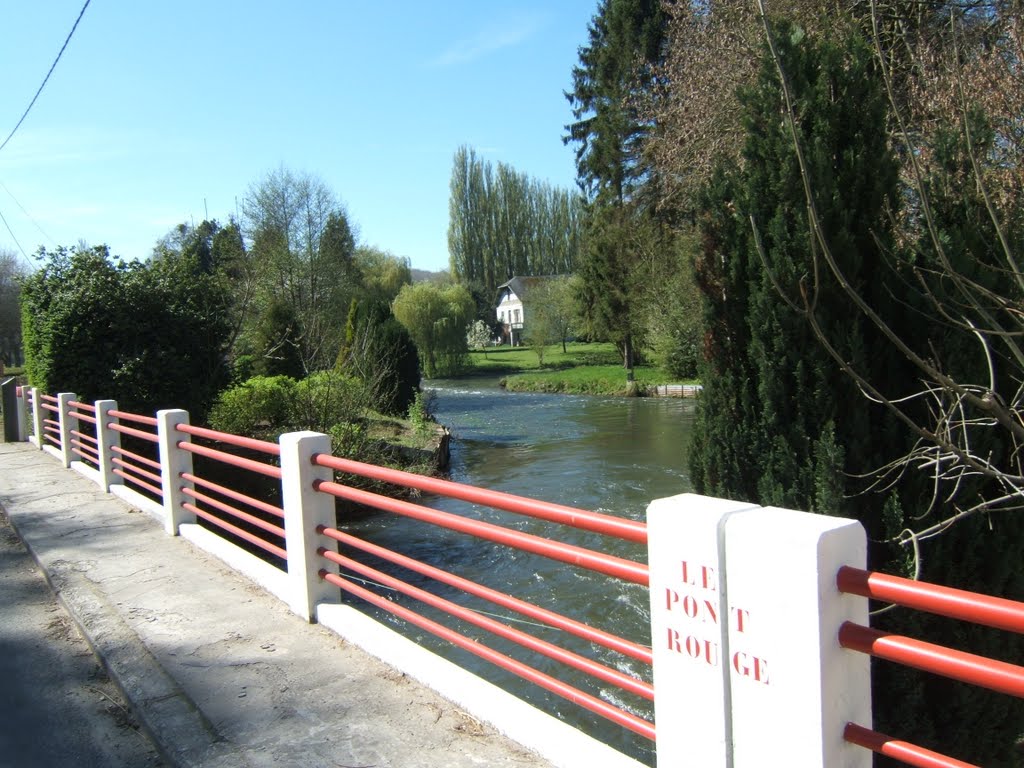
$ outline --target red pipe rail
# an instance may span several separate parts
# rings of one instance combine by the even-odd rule
[[[188,487],[182,487],[180,492],[198,501],[201,501],[213,507],[283,539],[285,535],[284,528],[247,513],[221,501]]]
[[[642,544],[647,544],[647,528],[646,523],[588,511],[491,490],[484,489],[383,467],[376,466],[324,454],[315,454],[312,458],[314,465],[327,467],[342,472],[473,503],[595,532]]]
[[[111,446],[111,452],[133,460],[150,467],[160,471],[162,468],[159,462],[130,451],[118,446]]]
[[[144,489],[159,499],[163,499],[162,481],[161,477],[115,457],[111,462],[117,466],[111,471],[116,475],[134,485]],[[136,474],[150,479],[159,484],[155,486],[135,476]]]
[[[964,762],[907,742],[896,739],[853,723],[848,723],[843,734],[845,741],[871,750],[876,753],[891,757],[915,768],[982,768],[979,766]]]
[[[837,586],[841,592],[858,595],[931,613],[1013,632],[1024,634],[1024,603],[962,590],[844,566],[837,573]]]
[[[486,522],[474,520],[331,482],[319,480],[313,483],[316,490],[338,497],[478,537],[562,562],[586,568],[593,571],[645,586],[649,586],[649,568],[643,564],[576,546],[553,541],[539,536],[511,530]]]
[[[651,740],[656,737],[653,723],[624,711],[607,702],[588,694],[514,659],[466,637],[444,626],[357,585],[335,574],[320,570],[320,577],[339,588],[405,620],[543,688]]]
[[[239,501],[259,510],[283,519],[284,515],[283,509],[240,492],[215,483],[190,473],[181,473],[180,477],[200,487],[214,491],[234,500]]]
[[[145,440],[156,444],[159,440],[157,435],[153,433],[128,427],[115,422],[110,422],[106,425],[111,430]]]
[[[112,463],[125,469],[140,477],[145,478],[158,484],[162,484],[162,480],[161,475],[150,472],[130,463],[118,458],[113,458]],[[162,494],[162,490],[159,492]]]
[[[279,480],[282,476],[280,467],[268,464],[188,441],[177,441],[177,448],[229,465]],[[283,540],[285,536],[284,528],[242,510],[214,497],[187,487],[182,487],[181,492],[193,499]],[[277,444],[185,424],[175,426],[180,433],[255,451],[272,456],[280,456],[280,448]],[[186,502],[182,505],[199,517],[272,555],[287,561],[286,549],[225,520],[194,504]],[[181,473],[180,477],[206,490],[211,490],[278,518],[283,518],[284,514],[282,509],[199,477],[192,473]]]
[[[649,586],[649,568],[644,564],[423,506],[328,481],[315,481],[317,491],[573,565],[644,586]],[[646,526],[640,523],[398,471],[318,454],[311,459],[315,465],[504,510],[636,542],[646,542]],[[328,560],[462,620],[639,697],[653,699],[653,686],[641,679],[623,673],[443,599],[350,558],[322,548],[319,553]],[[535,684],[640,735],[654,739],[653,724],[451,629],[347,581],[343,576],[321,571],[321,576],[337,586]],[[520,613],[650,664],[652,650],[425,564],[362,541],[333,528],[319,527],[318,532],[342,543]]]
[[[77,430],[71,430],[71,434],[76,437],[85,442],[90,444],[91,447],[98,447],[99,444],[97,438],[94,436],[83,433]]]
[[[177,447],[186,451],[219,461],[223,463],[277,479],[281,479],[281,471],[280,467],[271,466],[254,460],[248,459],[186,441],[178,441]]]
[[[91,446],[79,439],[72,439],[71,443],[72,447],[72,451],[83,459],[91,462],[97,465],[99,464],[99,454],[97,448]],[[73,433],[87,439],[88,436],[83,435],[74,431]]]
[[[59,402],[57,397],[50,395],[44,393],[40,395],[41,399],[46,402],[52,403],[56,405]]]
[[[106,411],[106,415],[114,417],[124,421],[156,427],[158,424],[156,417],[150,417],[114,409]]]
[[[231,434],[186,424],[180,424],[175,428],[182,433],[228,444],[280,457],[280,446],[275,443]]]
[[[95,411],[95,406],[77,401],[69,401],[69,415],[79,419],[93,424],[97,423]]]
[[[515,611],[520,614],[650,665],[652,661],[652,649],[641,645],[490,588],[363,540],[339,530],[320,526],[316,531],[345,545],[359,550],[491,602],[496,605]]]
[[[1024,699],[1024,667],[952,649],[903,636],[866,627],[850,622],[844,622],[839,629],[840,646],[904,665]]]
[[[623,673],[533,636],[414,586],[369,566],[334,552],[321,548],[317,551],[328,560],[342,567],[360,574],[386,587],[397,591],[456,618],[484,629],[496,635],[542,655],[641,697],[653,701],[655,693],[651,684]]]
[[[205,520],[262,549],[282,559],[287,561],[287,554],[286,550],[270,543],[222,519],[217,517],[189,502],[183,502],[182,507],[192,512],[198,517]]]

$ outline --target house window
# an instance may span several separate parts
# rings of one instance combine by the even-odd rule
[[[520,320],[520,310],[515,308],[514,313],[514,322],[519,324]]]

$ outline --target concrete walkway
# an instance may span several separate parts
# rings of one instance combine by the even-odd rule
[[[548,766],[544,761],[464,713],[444,699],[316,625],[305,624],[285,606],[186,541],[166,536],[156,523],[26,443],[0,443],[0,505],[57,594],[169,766],[333,767]]]

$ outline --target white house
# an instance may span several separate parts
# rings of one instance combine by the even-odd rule
[[[514,346],[520,342],[523,329],[526,321],[524,301],[530,289],[548,278],[539,276],[517,276],[498,286],[498,302],[496,310],[497,318],[502,327],[502,340],[507,340]]]

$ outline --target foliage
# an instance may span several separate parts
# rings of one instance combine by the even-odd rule
[[[419,388],[420,373],[417,349],[407,330],[398,322],[387,305],[378,301],[361,301],[353,299],[346,326],[346,338],[336,364],[337,369],[362,381],[369,391],[371,407],[384,414],[401,415],[408,410]]]
[[[244,220],[251,245],[246,255],[257,284],[255,302],[263,329],[281,327],[295,335],[276,339],[256,338],[250,342],[251,353],[273,356],[288,343],[295,346],[304,372],[327,368],[337,355],[342,319],[359,281],[355,263],[355,237],[345,212],[331,190],[317,177],[307,174],[296,174],[282,167],[251,186],[244,200]],[[282,306],[294,319],[294,324],[279,324]]]
[[[701,298],[694,271],[694,258],[699,242],[693,227],[677,232],[676,237],[664,237],[657,249],[658,257],[647,259],[642,272],[644,289],[639,298],[638,313],[653,360],[673,380],[693,378],[697,375],[703,332],[701,312]]]
[[[654,247],[657,224],[646,214],[626,205],[611,204],[593,208],[586,232],[584,256],[578,273],[577,298],[581,320],[589,335],[614,342],[621,351],[624,368],[629,372],[633,367],[637,350],[642,342],[644,327],[641,321],[641,303],[639,297],[645,287],[641,266],[645,255]]]
[[[275,376],[255,376],[220,393],[209,415],[209,423],[214,429],[232,434],[265,437],[276,436],[291,427],[296,383],[292,377],[279,375]]]
[[[214,429],[234,434],[253,436],[272,440],[284,432],[310,430],[327,433],[338,425],[359,422],[362,418],[366,403],[366,393],[360,382],[349,377],[329,372],[319,372],[299,381],[287,376],[258,376],[222,391],[210,412],[209,421]]]
[[[588,28],[589,40],[579,51],[579,64],[573,68],[573,89],[565,95],[571,104],[575,122],[567,126],[566,143],[575,142],[578,181],[590,200],[600,199],[621,204],[642,186],[648,170],[641,155],[641,143],[649,128],[636,108],[636,96],[650,87],[653,67],[661,58],[667,18],[658,0],[602,0]]]
[[[0,250],[0,360],[9,366],[20,363],[22,359],[21,318],[19,307],[20,281],[26,274],[26,270],[20,263],[16,254],[9,250]]]
[[[227,378],[224,354],[228,336],[228,297],[221,282],[200,270],[194,258],[163,259],[150,264],[111,262],[105,245],[89,250],[59,248],[53,253],[40,249],[43,267],[24,281],[21,300],[28,376],[32,385],[49,392],[74,391],[83,399],[115,398],[124,409],[146,412],[162,408],[183,407],[202,420],[214,397]]]
[[[284,299],[270,299],[257,320],[250,339],[262,353],[257,357],[253,367],[258,374],[269,376],[286,376],[294,378],[301,378],[305,369],[301,353],[300,341],[302,333],[293,306]]]
[[[960,120],[962,86],[977,106],[990,115],[997,138],[993,150],[1003,158],[984,170],[995,196],[1004,197],[1024,187],[1021,164],[1012,158],[1020,157],[1024,108],[1021,61],[1024,42],[1019,6],[999,0],[941,0],[929,3],[883,0],[867,3],[849,0],[826,4],[812,0],[793,0],[771,4],[772,14],[782,15],[812,35],[841,35],[852,27],[878,44],[893,75],[894,102],[921,140],[914,152],[926,161],[935,132]],[[743,163],[744,132],[737,92],[756,81],[764,33],[757,4],[744,0],[707,0],[664,4],[669,18],[664,58],[656,72],[657,87],[646,91],[641,113],[652,126],[644,143],[644,152],[657,171],[649,177],[663,206],[690,210],[719,163]],[[911,181],[910,153],[900,153],[901,177]],[[899,126],[894,120],[888,128],[896,135]],[[903,223],[916,226],[912,218]]]
[[[563,354],[567,351],[566,344],[573,334],[579,313],[576,297],[580,292],[580,281],[576,278],[568,276],[556,276],[533,282],[524,301],[528,320],[525,337],[528,344],[532,346],[536,343],[550,344],[561,342]],[[535,334],[535,328],[539,329]]]
[[[573,70],[573,90],[567,94],[576,121],[568,126],[565,141],[576,143],[577,178],[589,201],[584,250],[580,265],[580,305],[590,332],[619,345],[629,381],[642,334],[637,299],[643,285],[638,267],[643,262],[643,250],[651,244],[651,211],[641,195],[649,169],[639,149],[649,129],[635,108],[639,95],[651,87],[653,68],[661,59],[666,17],[657,0],[602,0],[589,26],[589,43],[579,50],[579,63]]]
[[[368,391],[359,380],[330,371],[320,371],[296,382],[292,407],[292,423],[297,428],[326,432],[338,425],[358,422],[369,404]]]
[[[515,276],[567,274],[573,270],[577,260],[583,210],[579,196],[531,178],[502,163],[495,168],[479,158],[471,148],[463,146],[455,154],[450,186],[448,242],[452,277],[479,295],[478,318],[490,317],[493,313],[493,302],[499,285]]]
[[[425,375],[429,378],[456,374],[463,366],[466,353],[466,332],[473,315],[474,307],[471,295],[465,287],[454,285],[443,286],[430,283],[420,283],[403,287],[392,306],[395,317],[406,328],[416,344]]]
[[[418,435],[423,436],[427,435],[432,429],[436,427],[436,423],[432,414],[433,401],[431,392],[425,393],[421,390],[416,393],[414,400],[408,411],[408,417]]]
[[[493,334],[489,325],[485,321],[477,319],[470,327],[467,333],[466,339],[467,347],[470,349],[482,350],[486,356],[488,348],[493,338]]]
[[[571,368],[510,375],[502,379],[503,386],[509,391],[620,396],[633,396],[643,394],[646,388],[664,383],[664,374],[658,369],[648,366],[636,366],[635,371],[635,382],[631,384],[623,380],[620,366],[613,365],[585,365]]]
[[[403,286],[413,284],[409,259],[396,256],[387,251],[368,246],[359,246],[355,253],[355,265],[359,275],[362,295],[365,299],[380,301],[390,304],[398,295]]]
[[[697,271],[706,307],[706,363],[690,472],[698,492],[858,518],[868,531],[871,566],[890,572],[917,566],[927,579],[997,593],[1019,593],[1023,585],[1014,570],[1024,550],[1021,524],[1012,520],[986,521],[1002,531],[998,556],[984,543],[984,525],[976,519],[927,543],[903,535],[922,516],[946,506],[935,494],[940,482],[903,471],[916,438],[903,420],[889,418],[884,400],[900,404],[906,415],[925,419],[939,404],[940,388],[928,387],[924,399],[917,392],[922,373],[862,307],[869,307],[951,374],[970,377],[986,364],[976,348],[954,339],[955,320],[934,312],[934,300],[955,287],[923,248],[911,262],[890,271],[887,257],[900,252],[892,227],[899,204],[916,204],[914,193],[899,189],[899,165],[889,148],[889,103],[873,50],[856,34],[821,40],[791,26],[778,26],[775,56],[762,56],[756,86],[740,92],[745,132],[743,163],[723,162],[698,201],[702,244]],[[923,743],[991,765],[1002,765],[1024,725],[1020,710],[944,680],[876,668],[876,722],[883,731],[915,734]],[[962,645],[959,630],[927,616],[893,613],[886,620],[887,628],[949,646]],[[1021,651],[1017,638],[984,636],[972,648],[991,656],[1016,657]],[[977,236],[961,212],[952,217],[960,223],[936,239],[951,242]],[[972,285],[985,285],[984,269],[960,248]],[[978,480],[964,473],[956,481],[958,492],[970,495]],[[998,458],[1000,446],[981,438],[976,449]],[[894,470],[874,487],[875,469],[889,466]],[[872,393],[872,400],[859,400],[859,386]],[[920,561],[907,556],[911,538]],[[949,198],[963,204],[965,187]],[[957,314],[968,306],[957,293]]]

